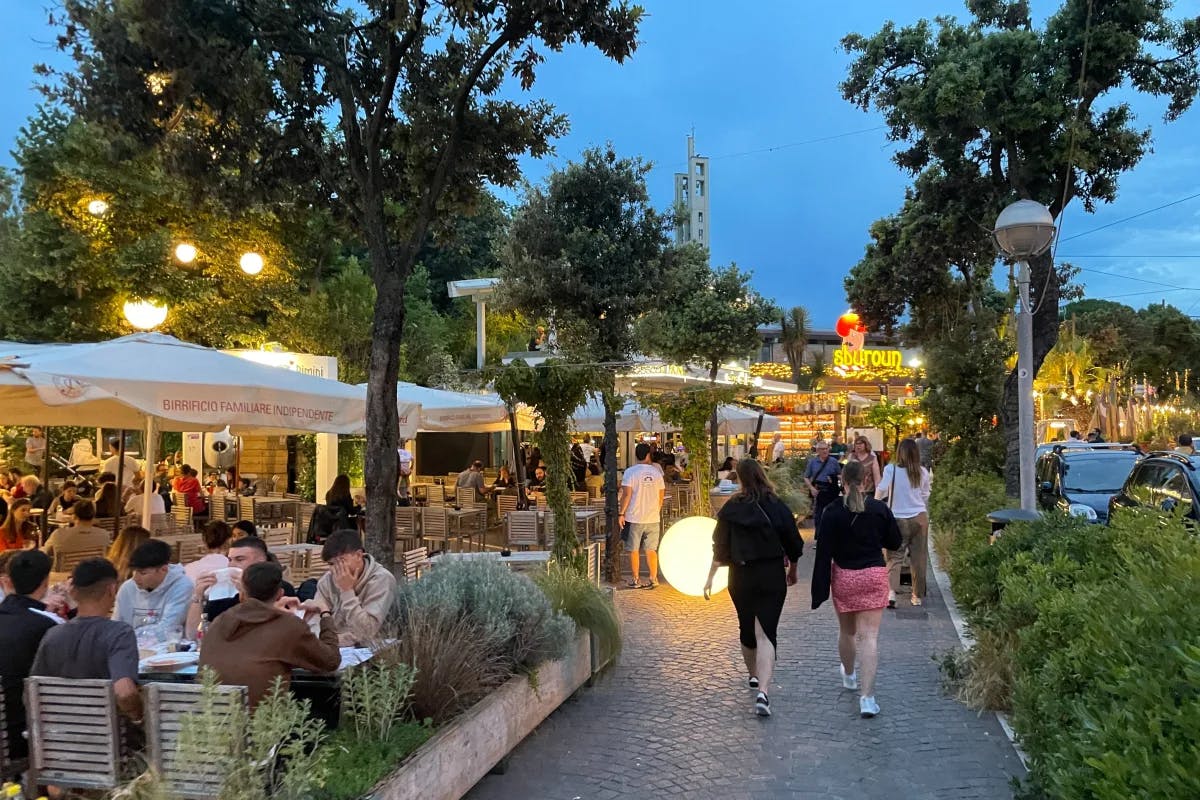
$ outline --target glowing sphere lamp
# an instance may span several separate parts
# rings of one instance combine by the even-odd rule
[[[668,529],[658,548],[660,569],[667,582],[681,593],[693,596],[702,596],[712,559],[712,536],[717,521],[710,517],[694,516],[679,520]],[[728,567],[721,567],[714,576],[712,594],[718,593],[728,587]]]
[[[246,252],[240,257],[239,265],[242,271],[248,275],[256,275],[262,272],[264,265],[264,259],[259,253],[253,252]]]
[[[162,324],[167,317],[168,309],[166,305],[146,300],[131,300],[124,303],[123,311],[126,319],[132,326],[142,330],[151,330]]]
[[[177,261],[182,264],[189,264],[193,262],[197,255],[197,249],[192,243],[182,242],[177,245],[174,250],[174,254]]]

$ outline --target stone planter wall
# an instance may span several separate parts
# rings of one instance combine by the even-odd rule
[[[372,793],[374,800],[457,800],[464,795],[563,702],[591,679],[593,659],[590,634],[584,633],[577,638],[574,652],[565,659],[545,664],[538,669],[536,691],[527,676],[516,676],[441,730],[413,754]]]

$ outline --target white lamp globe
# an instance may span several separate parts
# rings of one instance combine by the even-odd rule
[[[251,251],[245,253],[241,256],[239,264],[242,271],[249,275],[256,275],[262,272],[264,265],[264,259],[260,254]]]
[[[151,330],[162,324],[167,317],[168,309],[166,305],[147,300],[131,300],[124,303],[123,311],[125,318],[133,327],[143,330]]]
[[[182,264],[189,264],[193,262],[197,255],[197,248],[193,245],[186,242],[182,242],[177,245],[174,250],[174,254],[177,261]]]
[[[660,569],[667,582],[681,593],[693,596],[702,596],[712,559],[712,537],[717,521],[710,517],[693,516],[679,520],[668,529],[658,548]],[[712,594],[725,590],[728,584],[728,567],[720,567],[713,578]]]
[[[1047,207],[1033,200],[1022,199],[1009,205],[1001,212],[996,221],[994,235],[997,244],[1002,251],[1011,257],[1018,259],[1026,259],[1041,254],[1050,246],[1055,234],[1054,219]]]
[[[87,205],[88,213],[94,216],[102,216],[109,210],[109,204],[105,201],[101,199],[92,199]]]

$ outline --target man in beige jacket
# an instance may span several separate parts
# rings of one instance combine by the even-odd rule
[[[376,639],[393,606],[396,583],[395,577],[364,552],[363,543],[356,530],[340,530],[333,533],[326,539],[322,551],[322,558],[331,568],[318,582],[315,598],[303,605],[308,610],[332,612],[334,626],[339,635],[339,643],[344,646],[352,644],[365,645]]]

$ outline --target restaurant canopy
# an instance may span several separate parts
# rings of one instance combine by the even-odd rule
[[[399,382],[397,389],[398,400],[401,406],[420,407],[414,428],[422,432],[471,432],[480,433],[509,431],[508,411],[502,399],[496,394],[477,394],[432,388],[406,382]],[[519,430],[535,430],[537,425],[532,413],[524,405],[517,408],[517,422]],[[402,430],[403,438],[412,438]]]
[[[760,411],[732,404],[720,405],[718,412],[718,435],[754,434],[759,425]],[[762,414],[761,433],[773,433],[780,430],[780,422],[778,418],[768,414]]]
[[[100,343],[42,346],[8,345],[9,352],[0,352],[0,415],[7,424],[65,424],[139,429],[151,417],[159,430],[185,431],[233,429],[239,432],[292,432],[357,433],[365,430],[365,406],[357,387],[295,371],[264,365],[157,333],[140,333]]]
[[[616,431],[620,433],[645,431],[650,432],[671,429],[653,411],[644,407],[632,399],[624,399],[623,407],[618,411]],[[605,411],[603,401],[597,397],[592,397],[575,411],[571,419],[573,429],[578,432],[600,432],[604,430]]]

